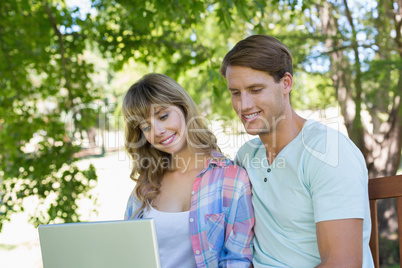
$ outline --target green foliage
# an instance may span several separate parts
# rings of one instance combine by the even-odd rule
[[[380,263],[381,267],[386,266],[396,265],[399,264],[400,257],[399,254],[399,246],[398,239],[392,239],[394,240],[389,239],[386,237],[380,236],[379,239],[380,259]]]
[[[227,50],[225,45],[230,34],[217,27],[222,20],[226,18],[218,12],[228,12],[227,16],[233,12],[221,7],[222,3],[226,5],[226,0],[214,4],[203,1],[176,1],[167,2],[163,1],[99,1],[94,4],[99,13],[91,19],[95,22],[87,31],[93,33],[92,38],[97,41],[102,52],[111,58],[115,69],[119,70],[131,60],[145,65],[147,69],[145,72],[161,72],[177,80],[187,89],[198,104],[202,107],[207,107],[216,113],[231,111],[229,95],[226,91],[225,82],[218,72],[222,56]],[[139,76],[137,72],[132,80],[131,85]],[[116,90],[123,93],[129,88],[122,89]],[[99,25],[99,21],[103,21],[103,25]],[[219,104],[211,106],[211,102]],[[228,113],[233,117],[234,113]]]
[[[401,59],[394,41],[389,36],[396,25],[389,13],[395,6],[380,1],[370,9],[365,9],[364,3],[357,3],[352,11],[356,24],[354,28],[347,23],[344,2],[334,1],[308,1],[212,0],[168,0],[92,0],[92,10],[82,14],[80,9],[66,6],[65,1],[2,0],[0,4],[0,66],[0,176],[1,185],[0,226],[14,212],[22,210],[22,201],[28,196],[37,196],[47,207],[33,215],[32,222],[36,224],[61,221],[79,221],[76,200],[87,194],[96,181],[96,173],[92,167],[85,171],[76,168],[74,155],[82,146],[75,137],[91,128],[113,123],[100,118],[103,103],[110,98],[117,98],[117,109],[108,111],[120,122],[119,105],[129,86],[145,73],[158,72],[171,76],[186,88],[203,113],[211,117],[217,114],[229,118],[235,118],[225,80],[218,72],[225,53],[238,41],[251,34],[270,34],[284,42],[292,51],[294,59],[294,87],[292,93],[292,105],[298,109],[311,109],[324,108],[336,101],[336,85],[334,81],[338,70],[333,66],[341,66],[346,75],[344,81],[351,95],[351,100],[360,108],[371,114],[374,127],[387,120],[389,112],[400,95]],[[330,7],[329,18],[334,18],[338,27],[333,35],[326,33],[322,9],[327,3]],[[359,62],[354,59],[356,45],[363,56]],[[357,34],[367,37],[362,41],[358,41]],[[372,19],[373,9],[380,15]],[[341,60],[333,61],[336,52]],[[327,47],[330,41],[337,46]],[[369,57],[367,49],[374,55]]]
[[[210,2],[202,0],[184,1],[119,1],[105,0],[93,2],[98,12],[91,17],[94,23],[83,31],[91,34],[92,38],[98,42],[101,52],[111,59],[116,70],[124,69],[129,60],[143,64],[147,68],[145,72],[159,72],[164,73],[179,81],[207,114],[220,114],[232,118],[236,116],[231,108],[230,95],[226,88],[226,82],[219,73],[220,64],[227,51],[239,40],[252,33],[269,34],[275,35],[289,45],[294,52],[296,68],[303,69],[301,64],[306,58],[306,52],[309,47],[305,38],[314,36],[306,31],[294,30],[305,23],[303,17],[299,18],[294,16],[294,10],[305,6],[297,6],[297,1],[289,1],[289,5],[275,1],[271,3],[264,1],[249,1],[245,0],[231,1],[222,0]],[[131,82],[132,84],[142,73],[137,72]],[[129,87],[116,90],[126,92]],[[318,99],[327,99],[323,96]]]
[[[393,107],[388,104],[393,103],[393,99],[400,94],[399,92],[398,83],[399,73],[402,68],[402,59],[396,59],[374,59],[370,64],[370,69],[363,74],[362,78],[365,82],[367,88],[365,91],[365,102],[368,106],[368,109],[377,111],[388,115]],[[388,120],[388,116],[387,117],[384,121]]]
[[[72,156],[80,149],[67,134],[65,117],[74,106],[91,102],[99,96],[99,90],[92,85],[89,75],[93,70],[93,66],[84,60],[83,53],[86,48],[84,40],[72,30],[74,25],[84,23],[76,15],[76,11],[68,9],[62,2],[13,1],[0,2],[0,58],[5,59],[0,62],[0,183],[0,232],[4,222],[9,220],[11,214],[23,210],[23,200],[30,196],[38,197],[43,209],[48,209],[46,213],[40,210],[30,220],[35,224],[63,221],[79,221],[76,200],[82,196],[87,195],[88,190],[93,187],[97,177],[92,166],[87,170],[79,170],[73,163],[77,160]],[[95,122],[82,121],[79,128],[87,128]],[[95,116],[89,112],[85,117]]]
[[[205,114],[211,115],[218,114],[234,118],[225,81],[218,72],[222,58],[232,45],[247,34],[248,28],[262,31],[269,18],[263,14],[268,5],[266,1],[228,0],[210,1],[199,0],[145,1],[130,1],[98,0],[92,2],[92,10],[86,14],[80,13],[80,9],[68,7],[64,1],[5,0],[0,3],[0,55],[4,60],[0,62],[0,87],[2,91],[0,98],[0,177],[1,181],[0,226],[12,213],[23,210],[23,200],[30,196],[37,196],[46,208],[37,210],[31,221],[35,224],[62,221],[78,221],[76,200],[82,195],[86,195],[96,180],[94,169],[80,170],[74,165],[74,155],[80,148],[80,144],[74,137],[94,126],[99,126],[100,106],[96,103],[105,98],[105,90],[113,90],[112,96],[121,99],[128,86],[146,72],[162,72],[176,79],[188,90]],[[131,75],[130,81],[123,83],[109,77],[129,65],[131,60],[138,68]],[[99,69],[99,62],[88,59],[88,51],[92,52],[91,57],[97,57],[97,51],[109,61],[115,71]],[[286,18],[290,18],[295,5],[283,10]],[[105,83],[98,83],[105,80],[95,76],[96,72],[102,72],[108,77]],[[279,22],[284,16],[276,14],[275,21]],[[278,3],[273,3],[277,8],[282,6]]]
[[[337,101],[334,89],[333,88],[332,81],[328,78],[322,75],[318,74],[313,75],[302,72],[298,72],[295,76],[295,80],[297,80],[294,85],[292,90],[291,95],[292,106],[296,109],[304,110],[307,109],[313,110],[318,109],[325,109],[329,106],[335,104]]]

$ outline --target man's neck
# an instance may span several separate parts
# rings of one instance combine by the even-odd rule
[[[302,129],[304,124],[306,120],[295,113],[292,108],[288,114],[287,112],[286,118],[277,124],[276,128],[272,132],[264,134],[259,135],[260,138],[266,149],[266,154],[268,162],[271,165],[280,152],[294,139],[296,138]]]

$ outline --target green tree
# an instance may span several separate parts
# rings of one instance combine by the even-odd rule
[[[73,164],[76,160],[73,156],[79,149],[72,136],[66,135],[71,132],[66,128],[66,119],[76,105],[90,103],[99,96],[99,89],[92,87],[89,75],[94,67],[83,58],[83,53],[86,47],[85,39],[76,34],[75,28],[84,22],[78,17],[78,11],[67,8],[63,2],[13,0],[0,2],[0,76],[0,183],[0,229],[13,212],[23,211],[22,201],[28,196],[37,196],[41,205],[30,220],[35,224],[65,221],[72,222],[79,221],[76,199],[88,195],[88,190],[93,187],[97,177],[93,165],[86,170],[80,170]],[[96,111],[91,112],[83,111],[96,119]],[[75,121],[77,113],[71,115],[69,122]],[[88,122],[82,122],[81,127],[88,127]]]
[[[384,176],[395,175],[400,165],[402,142],[402,108],[401,104],[402,90],[402,1],[370,1],[352,2],[344,0],[329,2],[323,1],[316,5],[317,15],[320,19],[322,32],[324,33],[326,53],[331,62],[331,68],[327,75],[331,77],[337,93],[338,99],[349,135],[358,146],[365,156],[370,178]],[[379,230],[382,236],[392,235],[398,230],[391,224],[396,217],[395,213],[396,209],[395,200],[388,199],[378,201]],[[387,260],[391,253],[382,251],[381,260]],[[387,241],[384,237],[381,241]]]
[[[400,1],[365,1],[348,3],[348,0],[331,2],[323,1],[315,6],[317,12],[316,16],[320,18],[320,29],[323,33],[326,50],[325,55],[329,57],[331,64],[330,70],[327,74],[332,80],[337,93],[338,99],[349,135],[364,154],[369,171],[369,176],[374,177],[392,175],[396,174],[401,159],[402,109],[400,102],[402,91],[402,40],[401,36],[402,26],[401,14],[402,8]]]
[[[73,154],[78,150],[77,143],[66,134],[85,129],[95,124],[98,113],[90,109],[80,110],[80,117],[91,120],[78,120],[79,115],[73,114],[74,129],[66,132],[64,119],[78,105],[87,105],[98,99],[103,99],[102,85],[92,82],[91,76],[95,71],[94,66],[83,55],[86,50],[98,50],[114,69],[109,74],[116,73],[132,62],[149,72],[162,72],[178,80],[189,92],[202,109],[212,115],[217,114],[234,117],[224,79],[218,73],[223,56],[239,40],[250,34],[269,34],[277,37],[290,47],[294,57],[296,82],[292,98],[293,106],[300,108],[325,107],[337,99],[350,137],[357,144],[364,154],[371,177],[395,174],[400,161],[401,149],[401,45],[401,1],[349,1],[333,0],[329,1],[211,0],[141,0],[92,0],[92,9],[85,15],[78,9],[68,8],[63,1],[6,0],[0,3],[0,53],[3,60],[0,64],[0,87],[2,91],[0,98],[0,158],[2,186],[1,220],[7,219],[12,212],[20,209],[21,199],[31,195],[47,196],[53,190],[62,198],[61,187],[53,189],[56,181],[61,185],[70,178],[64,171],[76,174],[73,181],[82,183],[82,188],[66,199],[74,199],[83,188],[91,186],[90,182],[82,179],[85,171],[70,170],[75,160]],[[42,139],[35,151],[28,151],[26,147],[34,136]],[[54,103],[54,108],[46,110],[38,109],[44,103]],[[62,215],[73,215],[75,210],[60,210]],[[133,83],[141,73],[132,73]],[[123,92],[127,89],[115,89],[115,92]],[[91,168],[90,172],[95,179],[95,171]],[[59,215],[49,219],[63,218]]]

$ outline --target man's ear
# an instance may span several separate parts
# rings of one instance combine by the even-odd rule
[[[293,79],[292,75],[288,72],[286,72],[282,79],[282,80],[284,87],[284,92],[282,93],[286,94],[290,94],[290,93],[292,89],[293,83]]]

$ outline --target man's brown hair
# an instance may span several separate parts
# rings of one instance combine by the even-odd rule
[[[265,72],[272,76],[277,83],[282,79],[286,72],[290,73],[293,77],[293,66],[292,68],[293,61],[291,52],[284,44],[274,37],[266,35],[252,35],[240,41],[228,52],[223,60],[220,71],[223,76],[226,77],[226,71],[229,66],[239,66],[246,67]]]

